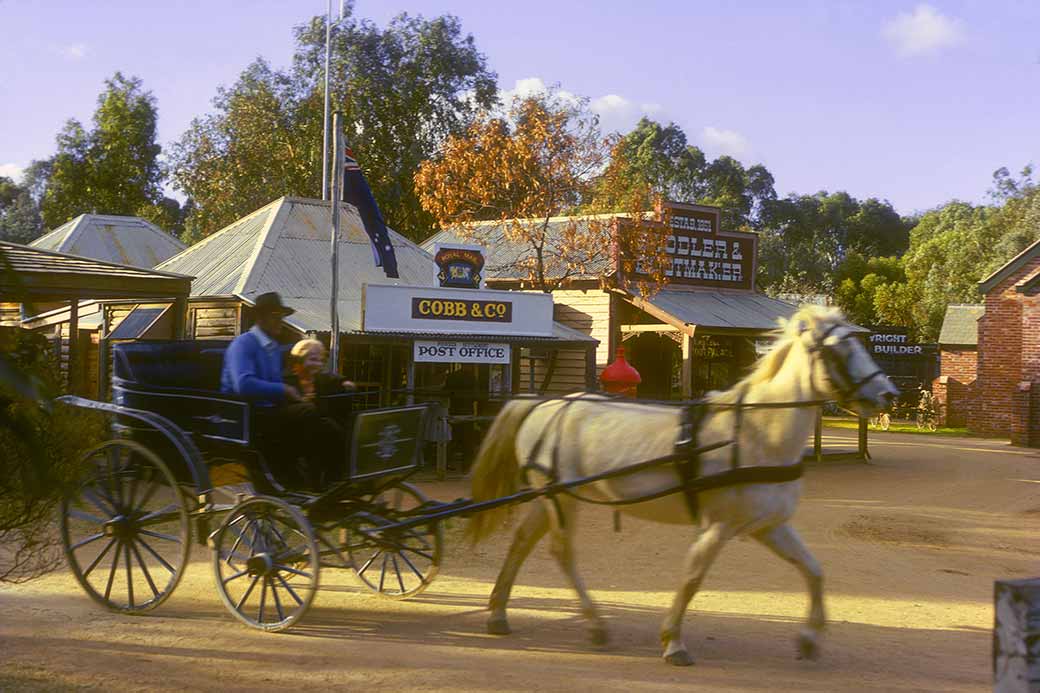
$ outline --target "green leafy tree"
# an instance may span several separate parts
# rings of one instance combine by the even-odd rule
[[[46,227],[53,228],[79,214],[91,212],[107,214],[132,215],[145,206],[157,204],[161,199],[162,174],[159,159],[161,149],[156,140],[157,106],[153,95],[143,89],[141,79],[134,77],[126,77],[118,72],[106,83],[106,89],[100,94],[90,130],[74,119],[69,119],[57,139],[58,152],[49,160],[45,186],[40,205]]]
[[[723,229],[757,228],[763,211],[776,197],[773,177],[763,165],[756,165],[746,168],[737,160],[725,155],[709,162],[699,148],[688,143],[685,133],[674,122],[665,126],[643,117],[632,131],[618,139],[613,148],[610,162],[595,191],[589,208],[602,211],[626,209],[634,191],[645,190],[644,208],[651,208],[653,199],[660,197],[677,201],[716,205],[722,208],[722,225]]]
[[[877,325],[881,323],[876,310],[876,294],[881,287],[896,283],[905,283],[906,277],[901,261],[896,256],[867,258],[855,251],[848,255],[838,270],[835,277],[835,298],[839,306],[850,320],[860,325],[869,326]],[[907,325],[904,315],[903,321],[892,324],[903,326]]]
[[[43,223],[36,203],[28,189],[15,183],[12,179],[0,175],[0,239],[16,243],[26,244],[43,234]]]
[[[772,289],[794,280],[801,286],[814,288],[816,292],[829,293],[836,288],[835,280],[838,269],[849,255],[855,253],[864,257],[900,255],[906,248],[910,220],[903,220],[889,203],[872,198],[862,202],[844,192],[829,193],[822,191],[814,195],[792,195],[765,203],[761,216],[761,231],[759,257],[759,286]]]
[[[401,14],[383,28],[355,17],[350,4],[347,17],[333,27],[330,101],[333,109],[344,113],[346,134],[390,226],[417,241],[429,235],[434,219],[421,208],[412,179],[420,163],[433,157],[447,136],[464,132],[478,110],[496,104],[496,78],[471,36],[463,33],[459,19],[446,15],[429,20]],[[279,71],[259,59],[246,69],[233,86],[219,90],[212,114],[196,119],[174,148],[171,165],[175,185],[194,201],[195,209],[185,223],[188,240],[201,237],[284,194],[321,198],[325,17],[317,17],[295,30],[296,50],[291,70]]]

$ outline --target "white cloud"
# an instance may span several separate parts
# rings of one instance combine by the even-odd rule
[[[62,46],[57,46],[56,50],[59,55],[64,58],[71,61],[78,61],[83,59],[87,55],[88,49],[87,45],[82,43],[75,43]]]
[[[10,178],[16,182],[19,182],[24,172],[24,168],[14,163],[5,163],[0,165],[0,176],[4,176]]]
[[[945,16],[929,5],[920,3],[911,13],[901,13],[893,19],[886,22],[881,33],[894,47],[900,57],[911,57],[934,54],[945,48],[960,44],[964,39],[964,25],[961,20]]]
[[[736,131],[717,128],[710,126],[705,126],[700,133],[700,144],[708,155],[712,157],[727,155],[740,160],[752,153],[750,141],[743,135]]]
[[[590,99],[588,108],[599,117],[602,132],[629,132],[642,116],[654,116],[662,112],[662,106],[654,103],[637,103],[617,94],[609,94]],[[503,105],[507,110],[517,96],[521,98],[551,91],[564,103],[577,104],[580,100],[579,96],[567,90],[552,87],[539,77],[528,77],[516,81],[511,89],[501,90],[500,97]]]

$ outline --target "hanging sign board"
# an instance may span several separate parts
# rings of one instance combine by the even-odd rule
[[[475,245],[447,244],[436,243],[434,249],[434,258],[437,269],[436,278],[439,286],[448,288],[479,289],[484,288],[484,280],[482,272],[485,263],[484,250],[481,246]]]
[[[365,284],[362,291],[362,330],[368,332],[407,332],[424,333],[535,336],[549,337],[553,335],[553,301],[550,295],[543,293],[526,293],[507,291]]]
[[[661,221],[654,222],[665,236],[665,253],[669,263],[664,272],[667,284],[753,290],[754,286],[755,260],[757,249],[757,234],[741,232],[724,232],[720,230],[720,210],[715,207],[666,202],[660,211]],[[641,262],[637,262],[635,268],[636,278],[649,276]],[[626,222],[620,219],[622,231]]]
[[[511,346],[505,343],[460,342],[448,341],[415,341],[413,351],[415,362],[450,363],[510,364]]]

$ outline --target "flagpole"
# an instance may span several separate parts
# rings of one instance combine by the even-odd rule
[[[329,171],[328,158],[330,132],[329,125],[330,95],[329,91],[330,75],[331,35],[332,11],[332,0],[328,0],[326,24],[326,41],[324,87],[324,109],[323,132],[322,190],[321,197],[323,201],[329,199],[329,192],[328,175]]]
[[[342,113],[336,112],[333,118],[333,148],[334,154],[332,174],[331,215],[331,271],[332,275],[330,309],[331,325],[329,369],[334,374],[340,373],[339,350],[338,277],[338,249],[340,233],[340,213],[341,187],[343,183],[344,155],[344,141],[342,129]]]

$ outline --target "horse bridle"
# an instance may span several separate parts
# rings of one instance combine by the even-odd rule
[[[838,339],[836,343],[830,346],[826,343],[828,338],[837,330],[845,326],[841,323],[833,323],[813,345],[808,348],[810,355],[818,355],[823,363],[825,372],[838,394],[840,400],[845,402],[861,400],[860,392],[864,386],[879,377],[886,377],[885,372],[879,368],[861,379],[855,379],[849,370],[846,361],[838,355],[836,345],[855,339],[851,333],[846,334]],[[810,380],[814,390],[819,392],[813,381],[815,374],[815,368],[811,368],[810,373]]]

